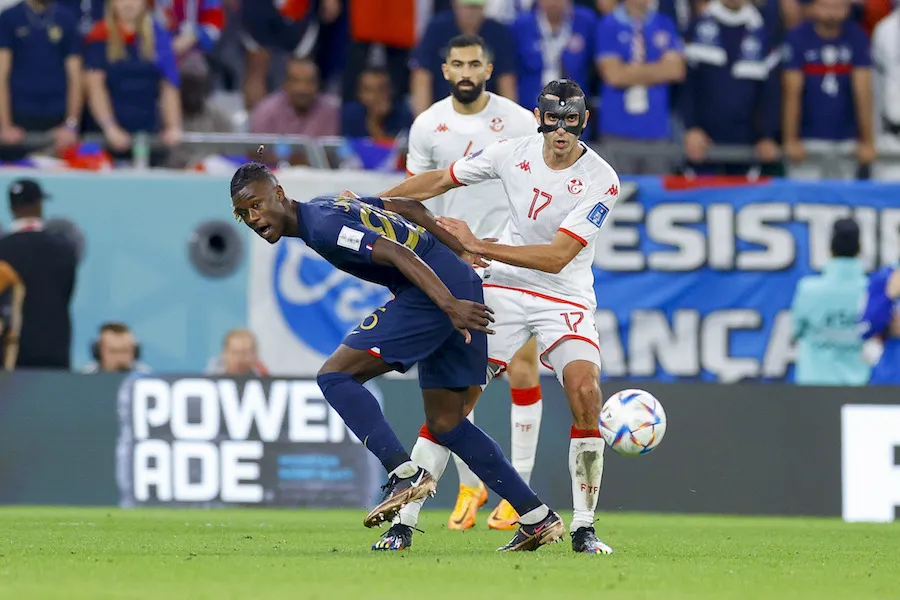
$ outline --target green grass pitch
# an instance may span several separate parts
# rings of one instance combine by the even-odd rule
[[[373,553],[368,547],[382,530],[362,527],[363,511],[259,510],[142,510],[0,507],[0,600],[161,599],[165,600],[362,599],[398,598],[453,599],[559,598],[648,599],[816,598],[881,599],[900,597],[900,525],[847,525],[838,520],[685,516],[601,513],[598,532],[617,552],[612,556],[573,555],[567,541],[532,553],[495,553],[512,533],[488,531],[483,525],[464,533],[445,530],[445,511],[425,511],[412,550],[400,553]]]

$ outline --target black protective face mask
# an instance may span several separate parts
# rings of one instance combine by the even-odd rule
[[[582,97],[563,100],[541,96],[538,100],[538,107],[541,119],[541,124],[537,132],[544,133],[552,133],[561,127],[566,131],[580,137],[586,125],[586,108],[585,99]],[[579,118],[578,123],[574,125],[568,125],[566,117],[572,114],[577,114]],[[545,119],[546,114],[556,116],[558,120],[556,125],[547,125]]]

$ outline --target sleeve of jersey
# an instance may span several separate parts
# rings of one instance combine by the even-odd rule
[[[416,175],[434,168],[434,164],[431,158],[431,152],[429,146],[428,126],[423,119],[417,118],[413,123],[410,129],[408,144],[408,150],[406,160],[406,170],[409,175]]]
[[[360,197],[358,200],[363,203],[368,204],[380,209],[384,209],[384,203],[382,199],[378,197]]]
[[[449,170],[452,180],[458,185],[464,186],[476,184],[487,180],[497,178],[497,165],[502,151],[501,147],[504,142],[495,142],[487,147],[464,158],[456,161],[450,165]]]
[[[862,339],[866,340],[883,334],[889,327],[893,314],[893,301],[886,295],[886,287],[889,276],[892,271],[887,268],[871,275],[868,287],[868,293],[862,321]]]
[[[802,49],[798,48],[798,39],[794,32],[789,32],[782,47],[782,60],[783,68],[787,70],[800,70],[803,66],[803,58]]]
[[[339,251],[342,258],[349,261],[364,264],[372,264],[371,256],[375,241],[381,236],[376,232],[365,227],[360,223],[355,223],[349,219],[329,217],[319,221],[316,225],[312,238],[316,250],[321,249],[329,249]]]
[[[870,45],[865,33],[861,30],[857,29],[852,37],[853,46],[853,66],[857,68],[870,68],[872,65]]]
[[[607,218],[617,202],[619,193],[619,182],[616,176],[598,181],[598,189],[587,191],[587,195],[565,219],[559,228],[559,231],[573,238],[584,246],[590,244],[596,237]]]

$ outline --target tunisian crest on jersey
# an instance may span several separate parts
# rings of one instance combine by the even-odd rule
[[[568,192],[572,195],[579,195],[584,189],[584,184],[582,179],[578,177],[574,177],[567,182],[567,186]]]
[[[504,124],[502,118],[498,117],[494,117],[491,121],[489,128],[493,131],[498,133],[504,129]]]

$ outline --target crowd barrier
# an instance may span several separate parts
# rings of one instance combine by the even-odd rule
[[[868,270],[900,259],[900,185],[870,182],[797,182],[774,180],[736,187],[686,188],[682,179],[622,178],[621,199],[599,235],[594,270],[605,378],[674,381],[791,380],[794,354],[788,309],[798,279],[821,268],[827,259],[831,224],[838,218],[853,214],[862,226],[862,258]],[[46,206],[48,217],[68,219],[84,232],[85,244],[73,308],[75,365],[87,363],[89,346],[100,322],[116,318],[132,325],[142,343],[145,361],[156,370],[200,372],[219,349],[226,330],[249,325],[259,338],[261,357],[274,374],[311,377],[348,331],[388,299],[386,290],[338,272],[298,240],[286,239],[272,247],[231,218],[227,176],[163,172],[137,173],[115,171],[101,174],[41,173],[40,178],[53,198]],[[299,168],[279,173],[287,194],[301,200],[350,188],[361,194],[376,194],[397,184],[401,175]],[[5,188],[16,177],[35,172],[2,171],[0,185]],[[199,268],[196,255],[210,254],[214,269]]]
[[[232,379],[185,375],[142,378],[25,372],[0,375],[0,503],[62,505],[356,507],[371,506],[385,473],[327,405],[314,381],[299,379]],[[783,385],[659,384],[643,385],[664,403],[669,421],[666,436],[655,452],[636,458],[623,458],[607,448],[600,506],[603,511],[653,511],[685,513],[840,516],[849,521],[894,521],[900,501],[900,470],[896,448],[900,445],[900,406],[895,389],[799,388]],[[532,484],[544,501],[564,509],[571,508],[570,481],[566,468],[571,418],[561,388],[549,378],[544,381],[544,414]],[[424,418],[416,382],[381,379],[373,389],[383,395],[385,413],[408,449]],[[488,388],[478,405],[477,421],[509,452],[509,401],[506,383],[499,379]],[[456,471],[449,468],[430,507],[451,508],[457,488]],[[605,396],[637,382],[605,384]]]

